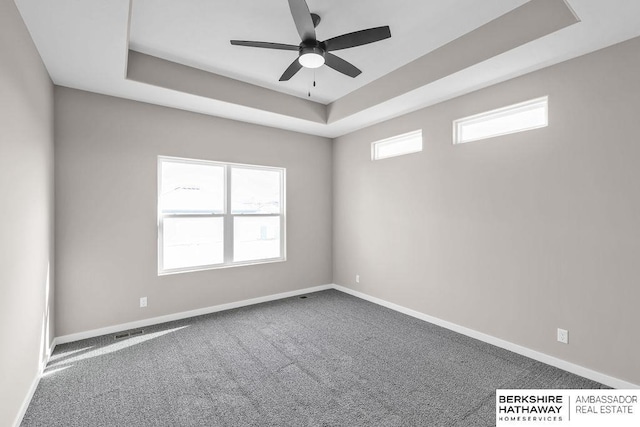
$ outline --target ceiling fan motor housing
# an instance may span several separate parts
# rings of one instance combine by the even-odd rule
[[[324,56],[325,52],[326,52],[326,48],[323,43],[316,40],[306,40],[299,45],[299,49],[300,55],[308,53],[313,53]]]

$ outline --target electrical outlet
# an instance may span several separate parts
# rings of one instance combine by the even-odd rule
[[[141,297],[140,300],[140,308],[148,307],[147,306],[147,297]]]
[[[360,276],[358,275],[356,275],[355,279],[356,283],[359,283],[360,281]]]
[[[558,328],[557,331],[557,341],[560,342],[567,344],[568,344],[568,331],[563,329]]]

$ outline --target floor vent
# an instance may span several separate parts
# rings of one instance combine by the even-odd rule
[[[117,339],[115,340],[125,338],[127,337],[140,335],[144,333],[144,330],[138,330],[136,331],[128,332],[115,335],[115,337],[113,338]]]

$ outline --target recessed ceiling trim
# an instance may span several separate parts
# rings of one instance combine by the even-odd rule
[[[398,97],[495,56],[579,22],[578,18],[563,0],[550,0],[542,2],[531,1],[519,7],[377,80],[326,106],[230,78],[135,51],[129,49],[127,79],[169,89],[317,123],[331,124]]]
[[[578,18],[563,0],[547,0],[545,1],[531,1],[511,11],[451,42],[376,80],[327,105],[328,124],[336,122],[424,86],[469,67],[579,22]]]
[[[316,123],[332,124],[411,92],[491,58],[579,22],[578,18],[564,0],[548,0],[544,1],[530,1],[482,26],[345,96],[327,106],[199,69],[131,50],[128,56],[127,79],[194,95]]]
[[[127,79],[181,92],[261,110],[317,123],[326,123],[326,107],[322,104],[302,99],[230,78],[130,50],[128,57]]]
[[[127,78],[126,73],[127,75],[128,66],[129,48],[131,37],[131,24],[133,9],[133,0],[130,0],[128,4],[128,9],[126,31],[126,44],[123,48],[124,62],[124,67],[125,67],[123,71],[125,80]]]

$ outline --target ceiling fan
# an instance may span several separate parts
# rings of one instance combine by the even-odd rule
[[[289,81],[302,67],[309,68],[318,68],[324,64],[341,73],[354,78],[360,74],[362,70],[329,52],[363,45],[379,41],[391,37],[389,26],[377,27],[345,34],[322,41],[317,41],[315,29],[320,22],[320,16],[310,13],[306,0],[288,0],[291,13],[302,42],[297,45],[255,41],[231,40],[232,45],[272,49],[298,51],[298,56],[285,71],[279,79],[281,81]]]

